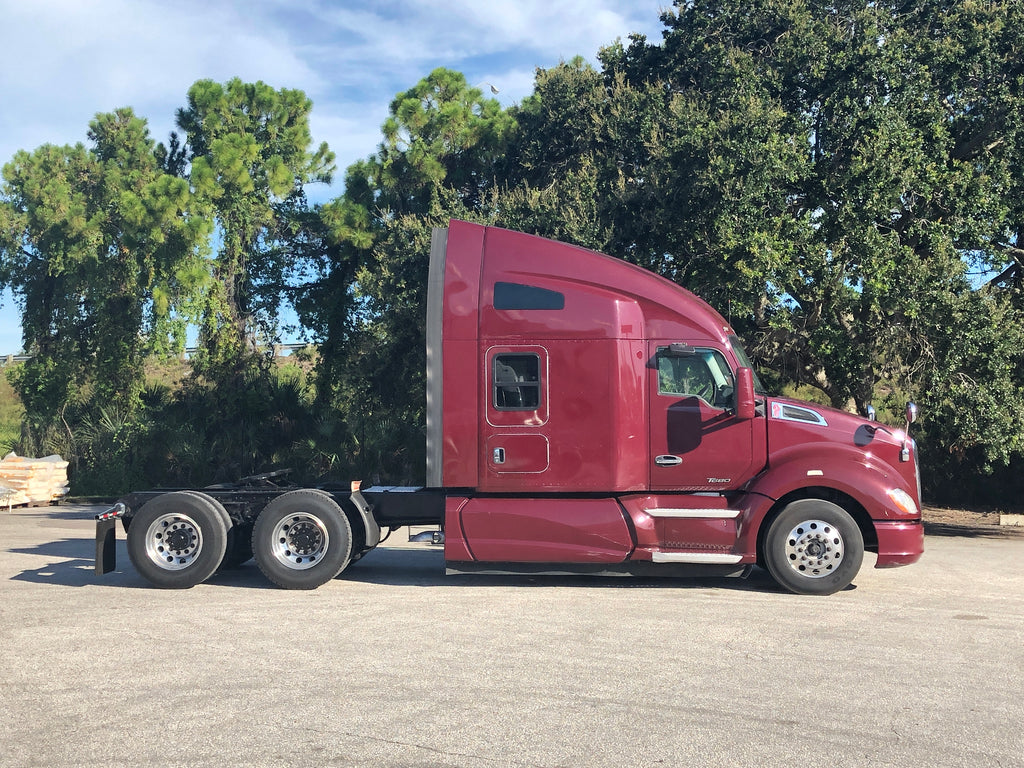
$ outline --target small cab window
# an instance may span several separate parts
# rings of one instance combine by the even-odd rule
[[[538,354],[498,354],[493,359],[493,404],[496,410],[537,410],[540,405],[541,384],[540,379],[540,359]]]
[[[494,290],[494,309],[499,310],[562,310],[565,306],[565,295],[559,292],[539,287],[522,284],[505,282],[496,282]]]
[[[734,391],[734,381],[732,372],[722,354],[715,349],[691,348],[681,354],[666,348],[658,350],[657,365],[660,395],[700,397],[715,408],[733,407]]]

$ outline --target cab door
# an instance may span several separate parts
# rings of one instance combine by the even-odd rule
[[[766,439],[763,416],[742,420],[735,415],[735,380],[732,368],[722,351],[709,347],[698,347],[667,341],[650,341],[648,352],[649,421],[651,454],[650,459],[650,485],[653,490],[722,491],[740,488],[765,463]]]

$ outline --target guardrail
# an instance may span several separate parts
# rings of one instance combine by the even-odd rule
[[[0,367],[4,367],[16,363],[22,363],[32,359],[33,355],[27,354],[9,354],[0,356]],[[306,343],[291,343],[287,344],[276,344],[272,345],[275,356],[281,356],[284,351],[290,352],[302,349],[310,345]],[[184,351],[184,355],[187,357],[192,355],[199,351],[199,347],[187,347]]]

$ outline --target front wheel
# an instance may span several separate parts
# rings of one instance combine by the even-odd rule
[[[847,511],[833,503],[818,499],[803,499],[791,503],[772,521],[764,541],[763,561],[772,576],[780,585],[797,594],[829,595],[843,589],[851,583],[861,567],[864,551],[863,537],[859,527]]]
[[[215,572],[224,557],[227,545],[227,531],[230,521],[220,507],[202,495],[185,492],[171,492],[159,495],[144,504],[132,521],[127,533],[127,547],[130,558],[137,571],[154,585],[164,588],[189,588],[206,580]]]
[[[285,589],[314,589],[331,580],[348,564],[352,547],[352,535],[349,521],[340,507],[331,497],[321,491],[304,489],[289,492],[272,500],[260,513],[253,528],[252,549],[258,567],[270,581]]]

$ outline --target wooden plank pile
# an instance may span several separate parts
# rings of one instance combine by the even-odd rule
[[[18,456],[12,452],[0,460],[0,503],[8,507],[33,504],[49,504],[67,494],[69,489],[67,472],[68,462],[56,455],[38,459]]]

